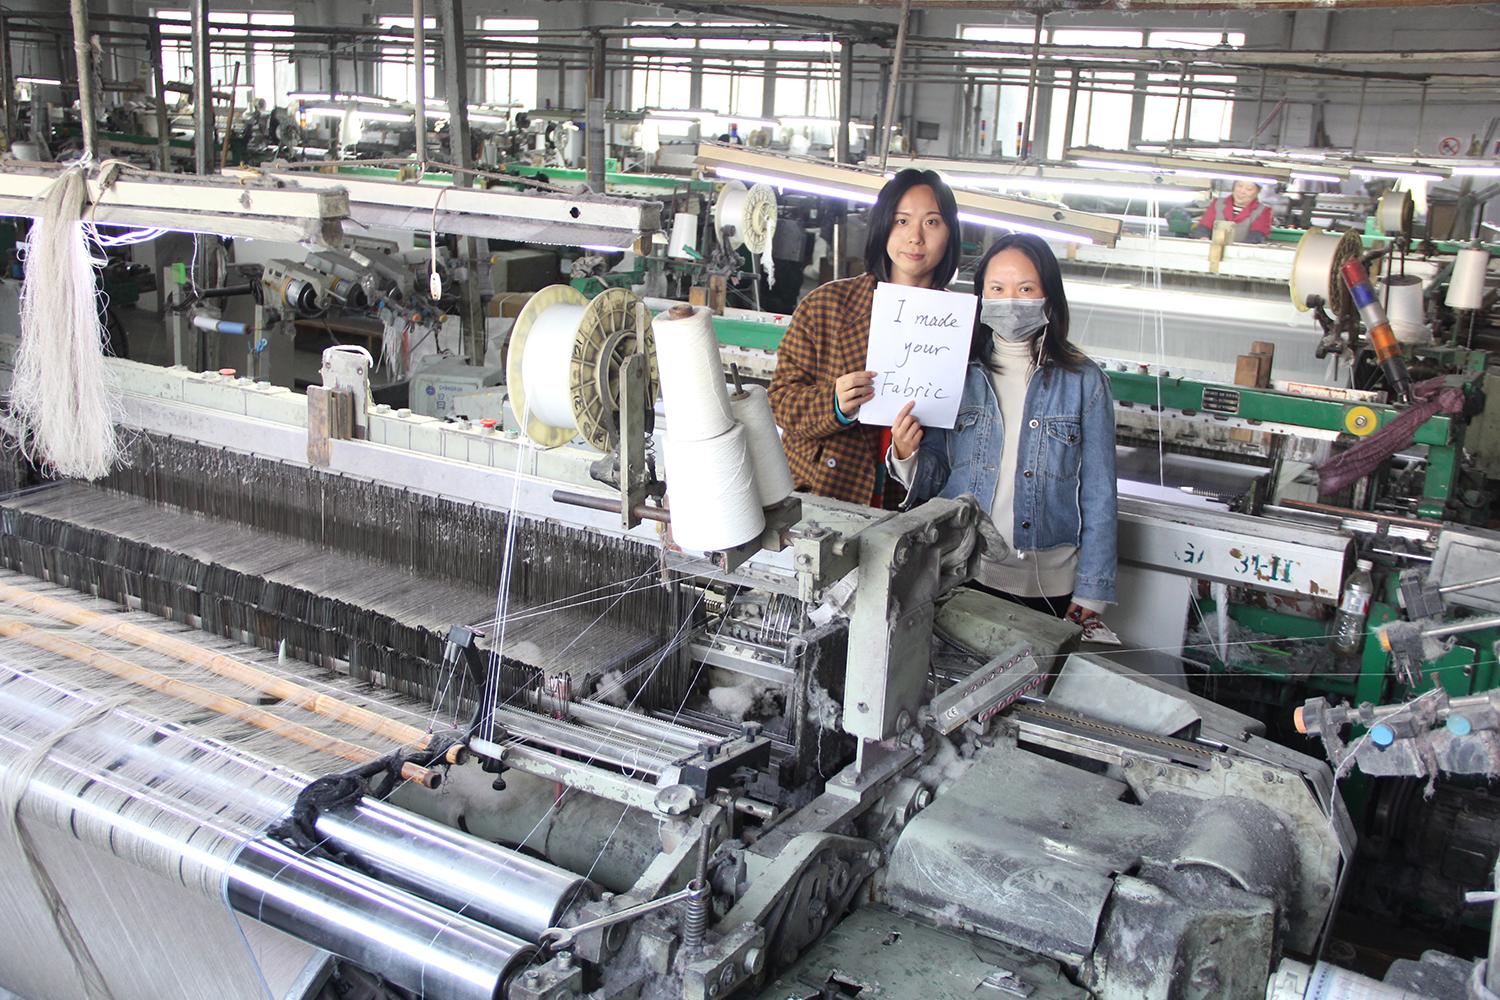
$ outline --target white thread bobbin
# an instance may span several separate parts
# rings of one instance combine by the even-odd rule
[[[775,192],[767,185],[757,184],[748,189],[741,181],[733,180],[725,185],[715,205],[713,222],[720,232],[727,226],[733,226],[729,239],[732,247],[746,246],[752,254],[763,254],[772,243],[777,221],[777,206]]]
[[[666,414],[666,435],[674,440],[685,441],[715,438],[730,431],[734,420],[723,375],[723,366],[712,322],[712,311],[704,306],[677,305],[653,319],[653,329],[658,345],[658,361],[661,373],[661,388]]]
[[[1486,250],[1479,248],[1467,248],[1458,251],[1445,301],[1450,308],[1476,310],[1482,307],[1489,256]]]
[[[1399,342],[1411,344],[1427,344],[1433,341],[1431,330],[1425,319],[1422,282],[1417,275],[1398,274],[1379,279],[1388,291],[1386,310],[1393,333]]]
[[[687,212],[679,212],[675,214],[666,254],[670,258],[689,259],[693,256],[688,251],[696,251],[697,226],[698,216]]]
[[[1307,299],[1315,295],[1323,299],[1329,312],[1336,316],[1352,307],[1352,301],[1337,269],[1343,264],[1358,257],[1364,248],[1356,231],[1350,230],[1342,234],[1330,233],[1314,227],[1309,229],[1298,243],[1289,285],[1294,306],[1300,311],[1309,311]]]
[[[577,423],[568,399],[568,366],[578,325],[587,306],[554,303],[533,321],[522,359],[522,381],[527,391],[527,404],[531,414],[549,426],[576,431]]]
[[[1410,234],[1414,209],[1411,194],[1406,191],[1390,190],[1381,196],[1377,204],[1376,213],[1377,225],[1384,234]]]
[[[554,285],[535,293],[523,308],[512,329],[506,362],[506,375],[511,404],[529,439],[545,447],[555,447],[581,435],[595,450],[610,451],[618,434],[619,369],[627,355],[639,352],[647,357],[647,399],[654,399],[658,384],[658,369],[649,314],[638,297],[623,289],[611,288],[590,300],[568,285]]]
[[[790,495],[794,487],[793,477],[778,432],[765,388],[757,385],[749,385],[741,392],[729,397],[735,419],[745,426],[762,507],[774,506]]]
[[[673,541],[685,550],[714,551],[732,548],[753,540],[764,530],[765,522],[744,426],[736,422],[728,433],[706,440],[675,440],[669,435],[664,442],[668,484],[668,501]]]

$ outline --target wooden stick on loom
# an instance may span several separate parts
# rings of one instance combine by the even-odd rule
[[[400,744],[421,750],[431,745],[431,734],[276,676],[224,655],[211,653],[191,643],[154,632],[148,629],[13,586],[0,584],[0,600],[55,620],[119,639],[246,685],[302,709],[358,728]],[[449,763],[460,762],[450,750]]]
[[[308,747],[357,763],[365,763],[379,759],[382,753],[329,736],[233,698],[162,674],[74,640],[6,618],[0,618],[0,636],[13,637],[29,644],[69,658],[135,684],[242,721]],[[432,789],[440,783],[441,776],[438,772],[409,763],[403,763],[401,777]]]

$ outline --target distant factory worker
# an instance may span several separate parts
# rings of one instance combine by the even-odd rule
[[[909,486],[908,504],[972,493],[986,509],[1013,551],[999,560],[984,555],[975,580],[984,588],[1023,605],[1084,624],[1086,640],[1119,642],[1097,617],[1115,598],[1117,508],[1114,410],[1109,381],[1098,367],[1068,341],[1069,313],[1058,262],[1046,242],[1030,234],[1011,234],[999,238],[978,262],[974,287],[981,298],[964,388],[954,429],[923,428],[905,406],[896,417],[888,460],[893,476]]]
[[[902,170],[882,188],[870,214],[865,254],[866,274],[821,285],[800,302],[778,349],[777,364],[768,392],[774,416],[784,432],[782,440],[797,490],[842,500],[893,509],[907,492],[886,477],[884,460],[890,429],[856,422],[859,407],[873,398],[874,371],[865,370],[873,295],[878,282],[944,289],[957,270],[961,249],[956,201],[952,192],[935,171]]]
[[[1189,232],[1189,238],[1204,238],[1210,235],[1216,221],[1227,220],[1235,223],[1232,242],[1257,244],[1268,242],[1272,223],[1272,209],[1259,199],[1260,188],[1254,181],[1239,180],[1234,183],[1231,194],[1213,200],[1198,222]]]

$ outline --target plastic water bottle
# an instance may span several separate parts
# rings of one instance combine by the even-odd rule
[[[1370,600],[1373,596],[1372,565],[1371,560],[1359,559],[1356,563],[1356,570],[1347,580],[1335,621],[1333,635],[1330,645],[1333,651],[1340,654],[1357,655],[1362,649]]]

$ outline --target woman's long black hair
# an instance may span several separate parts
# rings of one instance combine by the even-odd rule
[[[891,262],[886,249],[894,224],[897,207],[902,197],[913,187],[927,185],[933,190],[942,216],[948,228],[947,249],[933,273],[934,288],[944,289],[958,269],[961,253],[961,236],[956,201],[951,189],[935,171],[906,168],[897,173],[881,190],[870,213],[865,253],[866,271],[881,281],[889,281]]]
[[[1016,249],[1026,254],[1037,269],[1045,299],[1046,328],[1035,340],[1035,361],[1039,368],[1051,363],[1074,370],[1086,357],[1068,341],[1069,311],[1060,268],[1053,251],[1041,237],[1025,233],[1010,233],[996,239],[979,260],[974,271],[974,293],[982,299],[987,268],[995,256],[1008,249]],[[976,312],[975,330],[971,343],[970,360],[991,366],[992,330],[978,320]]]

